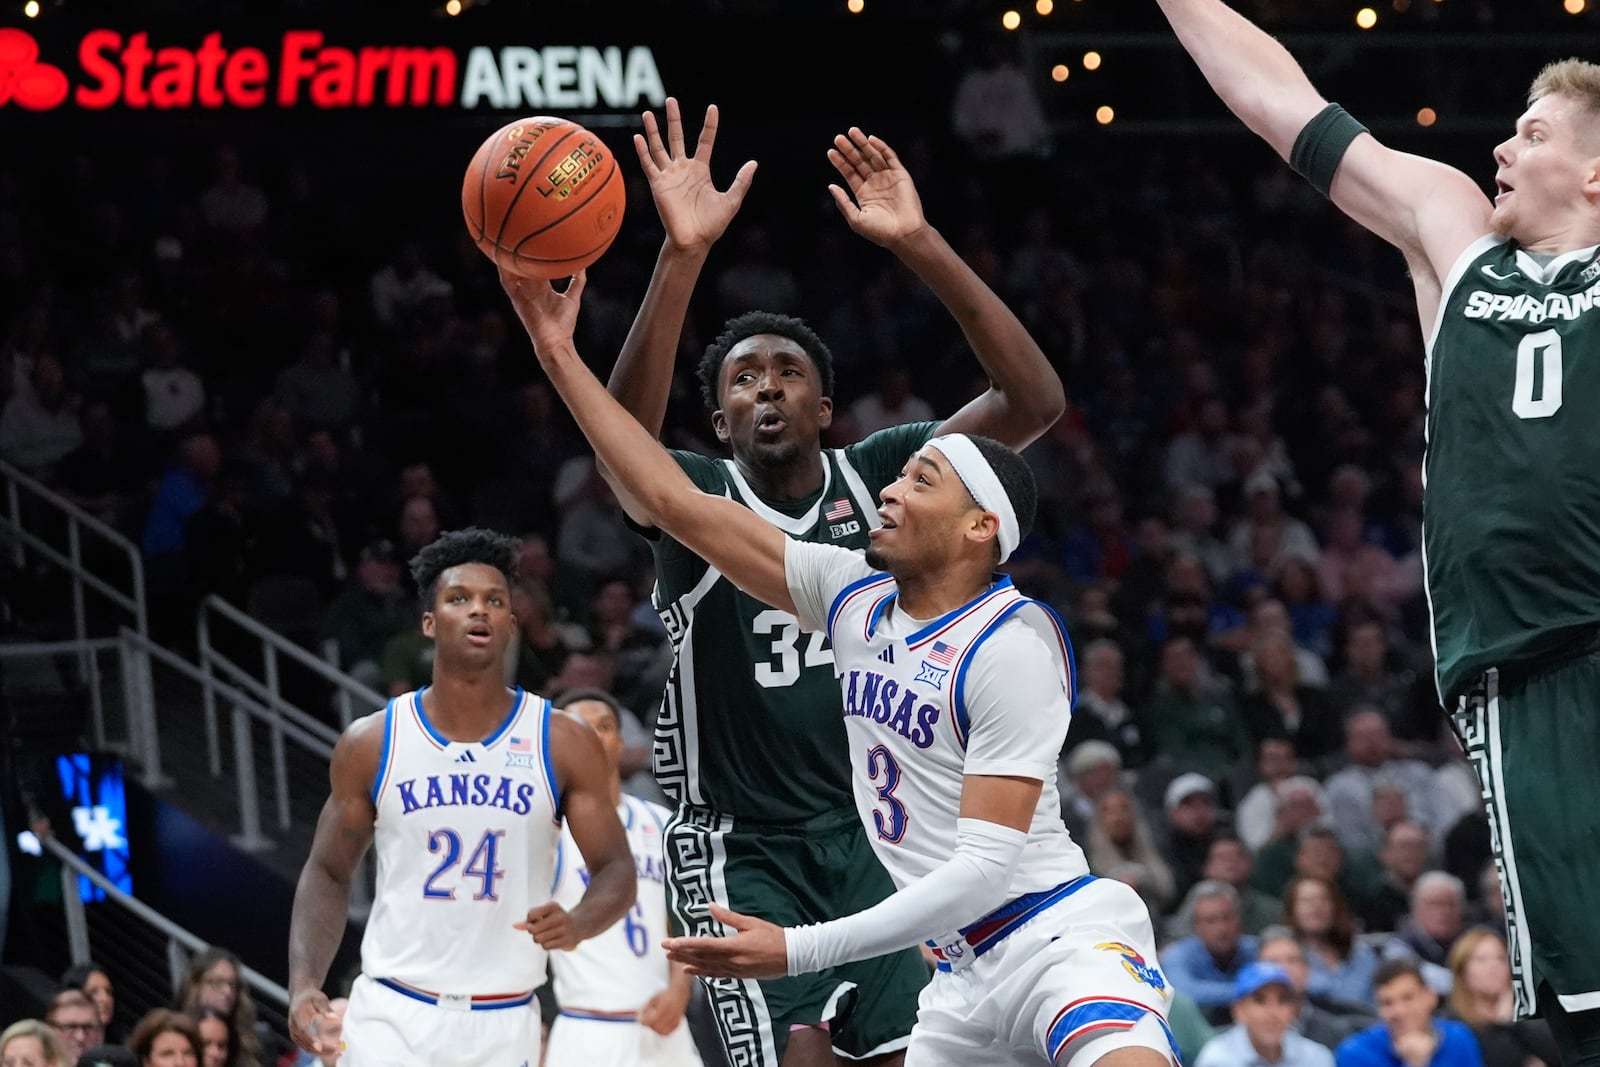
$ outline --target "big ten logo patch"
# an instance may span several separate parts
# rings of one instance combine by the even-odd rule
[[[26,109],[40,111],[54,109],[65,101],[69,91],[68,77],[61,69],[39,61],[40,51],[36,40],[24,31],[12,28],[0,28],[0,107],[12,102]]]

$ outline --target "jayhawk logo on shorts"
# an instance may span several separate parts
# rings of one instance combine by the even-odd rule
[[[1134,979],[1153,988],[1165,998],[1169,995],[1166,980],[1158,968],[1152,965],[1133,947],[1121,942],[1107,942],[1096,945],[1096,949],[1114,952],[1121,956],[1123,967]]]

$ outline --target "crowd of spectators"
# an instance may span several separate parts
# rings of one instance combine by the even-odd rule
[[[1026,455],[1040,481],[1038,524],[1008,567],[1021,587],[1060,609],[1078,652],[1082,695],[1059,762],[1063,813],[1095,872],[1134,884],[1159,920],[1166,973],[1204,1036],[1283,984],[1246,966],[1283,967],[1304,1037],[1331,1046],[1380,1016],[1384,983],[1415,978],[1470,1029],[1509,1028],[1509,970],[1496,935],[1504,916],[1479,795],[1433,690],[1419,537],[1425,382],[1422,343],[1399,256],[1337,215],[1270,156],[1173,142],[1052,158],[1038,202],[998,203],[960,140],[932,130],[900,143],[931,218],[1027,323],[1065,382],[1070,410]],[[430,674],[406,561],[443,530],[478,523],[522,537],[517,643],[507,677],[537,692],[590,684],[616,693],[635,712],[631,772],[638,772],[670,655],[650,602],[650,560],[534,361],[489,266],[445,203],[396,227],[362,230],[372,213],[311,158],[224,146],[194,159],[151,145],[123,160],[128,180],[102,184],[84,155],[51,172],[0,162],[0,455],[141,546],[158,637],[180,649],[192,638],[197,598],[214,593],[312,645],[334,641],[341,666],[383,695],[414,688]],[[759,186],[713,259],[680,342],[680,378],[663,438],[676,447],[716,450],[691,377],[695,358],[725,317],[753,306],[805,316],[831,344],[839,374],[834,445],[890,423],[951,411],[983,386],[957,327],[907,271],[848,232],[819,188],[789,204]],[[633,185],[624,233],[591,275],[579,347],[603,369],[625,336],[660,239],[645,187]],[[16,618],[34,610],[16,584]]]

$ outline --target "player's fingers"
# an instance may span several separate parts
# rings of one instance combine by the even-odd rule
[[[697,143],[695,158],[709,160],[714,145],[718,125],[719,113],[716,104],[710,104],[707,108]]]
[[[848,178],[853,175],[863,181],[872,174],[871,168],[857,144],[847,135],[841,134],[834,137],[834,149],[830,152],[830,159]],[[841,161],[849,167],[841,166]],[[836,161],[835,154],[839,157]]]
[[[882,139],[875,135],[871,135],[868,139],[869,145],[887,165],[892,166],[897,163],[896,153]]]
[[[662,139],[658,122],[653,112],[647,111],[643,113],[644,137],[651,154],[651,162],[658,166],[664,165],[667,155]]]
[[[751,917],[734,911],[719,904],[713,902],[710,906],[712,917],[724,924],[732,927],[737,930],[747,929],[751,922]]]
[[[857,127],[852,127],[849,132],[850,139],[856,144],[866,165],[874,171],[886,168],[888,164],[881,149],[881,143],[870,137]]]
[[[586,269],[582,269],[572,276],[564,292],[565,297],[574,300],[580,299],[586,285]]]
[[[667,145],[673,159],[680,158],[684,155],[684,143],[682,129],[681,112],[676,98],[669,97],[666,102],[667,126]]]
[[[751,186],[758,166],[756,161],[750,160],[740,167],[725,194],[734,204],[736,208],[740,205]]]
[[[839,210],[853,226],[855,216],[860,212],[852,198],[847,194],[839,186],[830,184],[828,189]]]
[[[651,150],[643,134],[633,134],[632,139],[640,164],[647,176],[657,170]]]

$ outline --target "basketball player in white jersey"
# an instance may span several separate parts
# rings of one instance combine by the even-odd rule
[[[623,749],[619,704],[612,695],[601,689],[579,688],[555,695],[554,702],[560,710],[579,717],[597,732],[611,770],[611,794],[632,850],[638,881],[637,900],[622,920],[568,952],[551,954],[550,963],[558,1015],[550,1026],[544,1067],[702,1067],[684,1013],[691,995],[691,980],[683,965],[668,960],[661,941],[668,931],[663,832],[669,813],[664,807],[622,792],[619,765]],[[554,901],[567,907],[578,902],[590,877],[587,864],[568,829],[563,829],[557,856]]]
[[[387,708],[350,724],[334,748],[330,769],[331,787],[293,903],[289,951],[291,1036],[307,1052],[328,1052],[320,1028],[333,1020],[323,984],[345,928],[352,879],[370,843],[377,855],[376,893],[361,945],[361,973],[354,983],[343,1025],[341,1067],[530,1067],[540,1059],[540,1015],[533,991],[545,980],[547,951],[569,949],[614,924],[635,901],[635,867],[613,802],[606,758],[592,729],[554,712],[547,700],[503,685],[503,654],[517,627],[509,606],[518,550],[516,540],[475,528],[444,534],[410,562],[422,602],[421,630],[436,646],[431,685],[391,700]],[[561,819],[591,862],[587,890],[568,908],[549,899]]]
[[[586,276],[580,272],[564,290],[503,274],[501,280],[534,344],[539,361],[605,464],[653,521],[750,594],[832,637],[843,699],[857,811],[897,891],[872,908],[823,923],[788,929],[712,905],[715,917],[739,933],[726,937],[670,939],[668,953],[701,974],[749,978],[803,973],[927,942],[939,969],[925,988],[905,1058],[907,1067],[949,1064],[1052,1064],[1062,1067],[1162,1067],[1179,1061],[1165,1016],[1171,989],[1159,968],[1149,913],[1134,890],[1114,880],[1094,878],[1061,821],[1054,763],[1068,728],[1073,690],[1070,650],[1054,613],[1017,593],[996,571],[1032,523],[1036,493],[1027,463],[999,442],[955,433],[936,437],[910,458],[899,480],[886,487],[866,558],[838,546],[795,541],[736,502],[702,492],[607,392],[577,354],[572,337]],[[883,148],[855,129],[835,146],[861,157]]]

